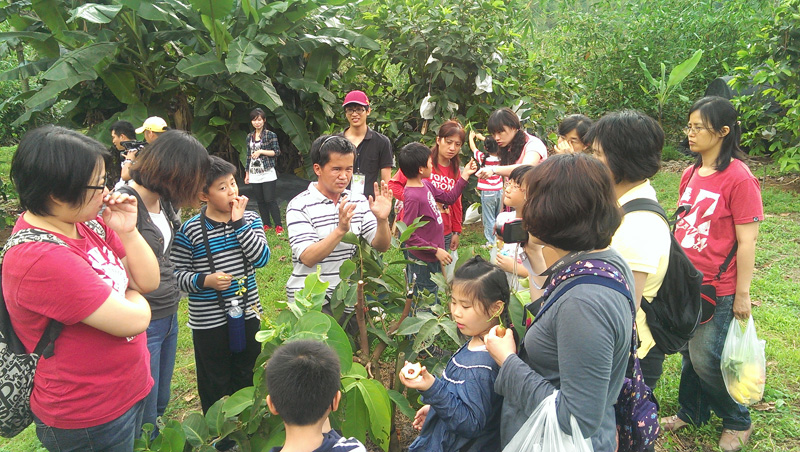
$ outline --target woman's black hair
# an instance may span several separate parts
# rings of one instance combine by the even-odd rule
[[[738,113],[732,103],[727,99],[717,96],[706,96],[693,104],[686,119],[695,111],[699,111],[704,126],[720,134],[724,126],[729,126],[729,133],[723,139],[720,152],[714,163],[715,170],[724,171],[730,163],[732,157],[741,160],[746,156],[740,146],[742,132],[738,117]],[[698,155],[695,162],[695,167],[702,167],[702,157]],[[688,138],[683,142],[688,149]]]
[[[506,273],[498,267],[486,261],[481,256],[477,255],[468,260],[455,271],[451,287],[458,287],[469,297],[482,307],[484,313],[489,313],[493,304],[498,300],[504,303],[503,310],[500,316],[503,324],[510,328],[511,323],[509,313],[510,290]]]
[[[210,162],[208,153],[201,143],[188,132],[177,129],[171,129],[162,133],[157,140],[147,145],[138,153],[130,168],[131,178],[138,184],[156,193],[172,203],[177,207],[195,204],[201,191],[204,187]]]
[[[487,125],[489,133],[493,134],[502,132],[506,126],[517,131],[511,142],[505,147],[499,147],[498,156],[500,160],[500,165],[511,165],[516,163],[521,154],[526,142],[526,137],[519,118],[510,108],[504,107],[493,112],[490,116]]]
[[[575,130],[579,138],[584,145],[588,144],[584,137],[589,130],[593,123],[591,119],[584,115],[580,114],[573,114],[566,117],[559,123],[557,132],[559,136],[564,136],[573,130]]]
[[[612,237],[621,223],[621,210],[618,205],[611,174],[607,166],[597,159],[587,154],[576,153],[572,154],[557,154],[545,160],[528,172],[526,179],[527,190],[526,203],[523,208],[523,225],[530,234],[548,245],[567,251],[590,251],[608,247]]]
[[[606,114],[594,124],[586,135],[589,144],[595,146],[599,144],[607,164],[613,175],[615,183],[643,181],[655,175],[660,168],[661,156],[665,138],[663,130],[656,120],[645,114],[634,110],[625,110]]]
[[[258,117],[261,117],[262,119],[266,119],[264,110],[260,108],[254,108],[250,113],[250,119],[251,121]]]
[[[104,146],[96,140],[69,129],[52,125],[47,125],[32,130],[24,135],[12,159],[10,174],[19,197],[20,206],[36,215],[45,216],[51,215],[51,197],[74,206],[79,206],[84,202],[87,186],[98,184],[92,178],[107,156]]]

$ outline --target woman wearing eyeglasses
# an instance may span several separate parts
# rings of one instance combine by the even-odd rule
[[[718,446],[725,451],[738,451],[748,441],[753,429],[748,409],[736,403],[728,393],[721,374],[720,359],[728,328],[733,318],[747,320],[751,313],[750,287],[754,269],[756,241],[760,223],[764,217],[759,183],[743,161],[744,154],[740,148],[741,129],[736,108],[726,99],[710,95],[697,101],[690,109],[686,131],[689,149],[697,154],[696,162],[684,172],[681,179],[679,204],[691,204],[691,209],[676,225],[675,236],[692,262],[704,275],[703,283],[716,287],[717,302],[714,317],[708,322],[698,327],[683,356],[679,398],[680,408],[677,415],[660,419],[663,430],[676,431],[690,424],[701,425],[709,421],[712,409],[722,420],[723,432]],[[735,255],[725,271],[720,274],[721,265],[735,248]]]
[[[12,160],[11,175],[24,212],[16,222],[14,233],[33,228],[50,233],[62,243],[32,242],[15,245],[5,254],[2,267],[3,295],[13,327],[28,352],[32,352],[51,322],[59,322],[63,327],[54,342],[53,354],[39,359],[30,400],[39,441],[50,451],[83,450],[130,451],[137,436],[146,397],[153,383],[149,373],[149,360],[144,332],[151,320],[150,306],[141,294],[155,290],[159,283],[158,263],[152,251],[136,228],[137,198],[124,194],[107,192],[104,160],[105,148],[98,142],[69,129],[45,125],[24,135]],[[105,205],[101,218],[97,215]]]
[[[147,345],[150,355],[150,369],[155,385],[146,399],[142,424],[153,424],[152,439],[158,434],[157,418],[163,415],[170,398],[170,389],[176,354],[178,334],[177,310],[181,295],[174,272],[175,268],[170,259],[170,255],[176,230],[180,228],[181,222],[176,212],[176,208],[199,203],[198,193],[202,190],[210,163],[207,151],[193,136],[183,130],[171,129],[161,134],[159,138],[139,151],[130,166],[131,182],[116,191],[135,197],[138,203],[136,226],[156,256],[159,264],[160,282],[157,289],[144,295],[151,308],[151,320],[147,330]]]
[[[448,191],[455,187],[456,181],[461,177],[459,155],[467,134],[458,120],[448,120],[443,123],[438,130],[435,143],[431,150],[431,158],[434,165],[430,179],[434,186],[443,190]],[[462,230],[463,212],[461,196],[457,201],[450,205],[437,204],[443,221],[445,245],[445,250],[457,250],[459,243],[459,237]],[[403,192],[407,179],[401,170],[389,181],[389,187],[397,200],[403,201]],[[403,219],[401,210],[396,218],[407,223],[413,221],[413,218]]]
[[[586,116],[579,114],[573,114],[564,118],[558,125],[558,141],[553,150],[554,154],[582,152],[586,150],[588,145],[584,138],[593,123],[591,119]]]

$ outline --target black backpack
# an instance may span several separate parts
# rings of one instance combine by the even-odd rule
[[[645,312],[649,328],[658,348],[665,354],[673,354],[683,349],[701,322],[702,309],[701,290],[703,275],[691,262],[674,236],[670,234],[671,241],[668,267],[662,284],[652,302],[642,299],[641,308]],[[625,203],[622,207],[625,214],[635,211],[648,211],[656,213],[670,226],[670,223],[664,210],[655,200],[640,198]]]
[[[35,371],[40,357],[49,357],[53,355],[55,341],[64,325],[51,319],[33,353],[28,354],[12,327],[9,314],[2,293],[2,282],[0,277],[0,388],[0,436],[10,438],[16,436],[28,426],[33,420],[30,404],[30,399]],[[2,269],[2,260],[8,250],[15,245],[30,242],[41,242],[52,243],[63,246],[68,246],[64,241],[45,231],[34,229],[23,229],[14,233],[8,240],[0,253],[0,273]],[[89,226],[96,231],[103,228],[95,222]]]

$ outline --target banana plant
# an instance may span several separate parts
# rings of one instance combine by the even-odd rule
[[[666,74],[666,66],[663,62],[660,64],[661,70],[661,75],[660,79],[656,80],[648,69],[645,63],[641,59],[637,59],[639,64],[650,87],[640,84],[641,89],[647,94],[652,96],[656,100],[658,108],[658,119],[661,124],[663,108],[675,88],[694,70],[701,58],[703,53],[703,49],[698,49],[693,55],[676,66],[671,70],[668,77]],[[683,95],[678,96],[684,102],[690,101],[687,97]]]

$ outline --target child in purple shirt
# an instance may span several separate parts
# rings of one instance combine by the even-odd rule
[[[415,296],[421,288],[433,293],[438,293],[438,288],[431,278],[432,273],[441,272],[442,266],[450,263],[452,259],[448,251],[444,250],[444,240],[442,218],[435,203],[452,204],[458,199],[468,180],[477,170],[477,165],[473,159],[466,165],[452,190],[446,191],[437,188],[428,180],[432,171],[431,150],[417,141],[403,147],[398,158],[399,167],[408,180],[404,190],[404,217],[409,224],[416,218],[420,217],[428,223],[415,230],[404,244],[409,247],[429,247],[425,249],[410,249],[410,260],[417,260],[422,262],[408,264],[406,273],[409,283],[412,283]]]

